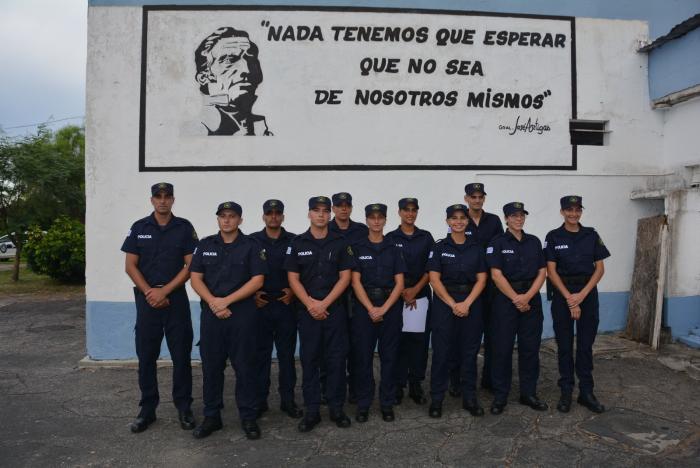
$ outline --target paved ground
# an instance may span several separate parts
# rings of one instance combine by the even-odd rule
[[[341,430],[330,423],[325,413],[323,423],[311,434],[298,434],[296,423],[276,410],[279,400],[271,400],[272,410],[261,421],[263,440],[248,442],[242,435],[232,399],[232,376],[228,374],[225,428],[204,441],[194,440],[189,432],[180,430],[168,394],[170,368],[160,369],[161,388],[166,389],[156,423],[140,436],[129,433],[128,426],[137,409],[136,372],[132,369],[78,369],[78,361],[85,356],[84,333],[84,303],[82,298],[34,301],[26,298],[0,298],[0,395],[4,403],[0,408],[0,466],[274,466],[303,464],[313,466],[585,466],[700,466],[700,386],[688,374],[670,369],[660,361],[678,362],[677,355],[682,352],[683,359],[697,359],[700,355],[673,345],[660,356],[645,348],[618,338],[603,337],[596,361],[597,395],[611,410],[599,416],[577,406],[566,416],[552,410],[539,414],[512,400],[503,415],[474,419],[461,410],[458,399],[447,400],[443,419],[429,419],[426,408],[407,402],[397,408],[397,422],[384,424],[375,408],[368,423]],[[555,357],[550,346],[543,346],[540,395],[553,406],[557,398]],[[195,413],[201,413],[201,371],[195,368]],[[482,403],[490,403],[489,395],[481,394]]]

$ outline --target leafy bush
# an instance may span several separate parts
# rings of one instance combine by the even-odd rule
[[[33,252],[33,261],[39,273],[44,274],[63,282],[85,282],[85,229],[83,224],[78,221],[63,216],[56,219],[46,234],[32,246]]]
[[[36,251],[45,234],[38,225],[32,225],[28,231],[26,237],[26,242],[22,250],[22,255],[26,262],[29,269],[36,273],[41,273],[40,268],[36,262]]]

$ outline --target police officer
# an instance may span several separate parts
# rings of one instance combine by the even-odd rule
[[[347,241],[340,235],[329,231],[331,201],[328,197],[318,196],[309,199],[309,211],[310,229],[293,239],[287,253],[284,264],[291,288],[300,302],[298,325],[300,340],[300,355],[303,373],[303,392],[306,413],[298,426],[300,432],[309,432],[320,422],[321,391],[319,375],[321,360],[325,361],[327,372],[327,394],[331,420],[340,428],[350,427],[351,422],[343,410],[346,387],[346,361],[349,347],[347,326],[348,322],[347,310],[339,300],[351,282],[351,270],[354,265],[353,251]]]
[[[251,235],[266,253],[268,269],[263,288],[255,293],[259,324],[258,351],[261,362],[258,370],[260,383],[257,407],[259,416],[268,410],[268,398],[270,386],[271,356],[274,342],[277,354],[279,373],[279,390],[281,401],[281,410],[293,418],[300,418],[303,414],[302,410],[297,406],[294,397],[294,390],[296,383],[295,354],[297,334],[295,310],[291,304],[294,295],[288,283],[286,271],[282,268],[286,251],[291,241],[296,235],[288,232],[281,226],[284,221],[284,204],[281,200],[271,199],[263,203],[263,221],[265,226],[262,230]]]
[[[395,245],[400,248],[407,268],[404,278],[404,289],[402,293],[402,301],[408,308],[407,314],[416,308],[416,300],[423,298],[431,299],[431,293],[426,265],[429,253],[434,243],[434,239],[430,232],[419,228],[415,224],[419,209],[418,200],[414,198],[401,198],[398,203],[398,212],[401,222],[397,229],[387,234],[387,239]],[[421,383],[425,378],[427,364],[430,335],[429,328],[424,332],[401,332],[399,348],[399,356],[396,375],[397,381],[397,393],[396,400],[397,404],[401,403],[407,381],[409,386],[409,397],[417,404],[421,405],[427,402]]]
[[[477,356],[480,345],[483,326],[482,308],[480,296],[486,284],[487,276],[483,250],[465,234],[468,222],[468,208],[461,203],[446,207],[446,220],[452,232],[445,238],[435,243],[430,253],[427,265],[431,285],[435,295],[431,316],[433,355],[431,374],[431,403],[429,411],[430,417],[437,418],[442,417],[442,404],[448,385],[450,360],[449,355],[455,345],[461,356],[464,377],[462,385],[463,408],[475,416],[483,416],[484,412],[478,401],[476,393],[477,365]]]
[[[465,194],[464,198],[469,208],[469,223],[467,229],[467,235],[473,237],[482,247],[485,251],[490,241],[504,232],[500,217],[494,214],[484,211],[483,207],[486,197],[485,186],[481,183],[470,183],[465,186]],[[483,347],[484,356],[481,383],[481,387],[488,390],[492,390],[491,373],[491,362],[492,358],[490,324],[492,298],[495,292],[493,282],[489,279],[486,289],[482,295],[483,314],[484,320]]]
[[[200,341],[203,381],[204,421],[192,432],[195,438],[203,438],[222,428],[221,413],[223,406],[224,369],[229,359],[236,374],[235,395],[243,430],[248,439],[258,439],[262,435],[256,421],[257,413],[256,407],[259,384],[256,376],[258,316],[253,294],[263,286],[264,276],[267,272],[265,253],[254,240],[244,235],[239,229],[242,220],[242,208],[238,203],[230,201],[219,204],[216,212],[219,232],[200,241],[190,267],[192,286],[201,298]]]
[[[157,362],[160,352],[162,340],[165,335],[173,366],[173,380],[172,395],[182,429],[189,430],[195,427],[195,420],[191,410],[192,392],[191,354],[193,335],[189,302],[184,286],[189,277],[188,269],[197,241],[197,235],[191,223],[187,220],[173,215],[174,189],[171,183],[158,183],[151,187],[151,203],[154,209],[152,214],[134,223],[120,250],[126,253],[125,270],[135,285],[134,290],[137,313],[135,332],[135,343],[139,364],[140,412],[130,428],[135,434],[144,431],[156,420],[156,408],[159,402],[157,375]]]
[[[560,212],[564,219],[562,226],[548,233],[545,240],[545,249],[548,277],[553,287],[549,295],[553,301],[551,309],[558,350],[558,362],[560,377],[558,383],[561,390],[561,396],[557,406],[558,411],[566,413],[570,410],[572,393],[574,385],[574,368],[579,381],[579,392],[578,403],[596,413],[602,413],[606,409],[598,401],[593,392],[594,384],[592,374],[593,364],[592,347],[596,336],[599,320],[599,308],[597,286],[604,273],[604,259],[611,255],[598,233],[592,228],[581,226],[580,221],[583,210],[582,197],[575,195],[567,195],[560,199]],[[574,324],[576,328],[576,355],[574,360],[573,347]]]
[[[356,243],[353,248],[357,261],[352,276],[352,284],[355,297],[351,322],[351,351],[354,355],[354,366],[355,388],[357,392],[357,407],[356,421],[363,423],[368,421],[369,408],[373,400],[375,387],[373,367],[374,349],[378,346],[381,368],[381,375],[379,395],[382,417],[387,423],[395,420],[393,408],[396,394],[395,381],[395,367],[398,359],[399,341],[403,324],[402,315],[403,303],[400,299],[404,286],[404,274],[406,267],[399,248],[382,234],[386,222],[387,206],[378,202],[365,206],[366,221],[369,232],[368,238]]]
[[[332,195],[332,209],[334,217],[329,224],[328,229],[332,232],[343,235],[351,245],[358,241],[366,239],[368,235],[368,229],[366,225],[352,220],[351,217],[353,207],[352,202],[352,194],[345,192],[341,192]]]
[[[491,414],[500,415],[506,406],[512,378],[512,356],[515,336],[518,341],[518,363],[520,386],[520,403],[538,411],[544,411],[549,407],[536,396],[536,389],[539,372],[539,353],[543,324],[543,316],[541,298],[539,292],[546,276],[546,266],[541,244],[538,238],[523,231],[523,226],[528,214],[522,202],[512,202],[503,206],[507,230],[490,242],[486,254],[487,263],[490,268],[492,278],[498,291],[494,297],[491,322],[493,346],[493,361],[492,374],[494,398],[491,408]]]
[[[340,192],[332,195],[332,200],[333,204],[332,209],[334,216],[329,225],[329,230],[337,234],[343,235],[351,246],[357,242],[366,239],[368,234],[368,229],[366,225],[352,220],[351,217],[353,207],[352,202],[352,195],[347,192]],[[353,353],[349,353],[347,365],[348,401],[355,404],[357,400],[354,388],[355,380],[353,376],[354,365],[353,364]],[[349,320],[352,315],[351,292],[350,287],[342,299],[347,310]],[[326,375],[326,370],[322,363],[321,376],[323,394],[325,397]],[[347,327],[350,328],[350,322]]]

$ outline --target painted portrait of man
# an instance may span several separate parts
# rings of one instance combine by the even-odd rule
[[[196,81],[204,98],[201,118],[201,122],[208,135],[273,135],[268,127],[264,116],[255,114],[251,111],[257,99],[256,90],[264,78],[258,57],[258,46],[250,40],[248,33],[231,27],[223,27],[218,29],[204,39],[195,51]]]

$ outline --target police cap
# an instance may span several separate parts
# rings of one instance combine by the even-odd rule
[[[174,195],[174,188],[172,184],[164,182],[160,182],[155,184],[151,186],[151,192],[152,196],[158,195],[157,194],[162,191],[167,195]]]
[[[350,193],[345,192],[341,192],[339,193],[333,194],[332,199],[333,205],[335,206],[339,205],[343,203],[347,203],[348,205],[352,206],[352,197]]]
[[[277,211],[284,214],[284,205],[282,201],[275,199],[270,199],[265,201],[263,205],[263,213],[268,213],[272,211]]]
[[[238,203],[231,201],[226,201],[228,202],[223,202],[219,204],[216,213],[218,216],[222,210],[231,210],[238,214],[240,216],[242,216],[242,208]]]
[[[467,195],[471,195],[476,192],[480,192],[484,195],[486,195],[485,188],[484,184],[480,183],[470,183],[466,185],[465,186],[465,192]]]
[[[575,206],[582,208],[584,208],[582,204],[582,197],[577,195],[568,195],[560,198],[560,203],[561,209],[566,209]]]
[[[503,205],[503,211],[505,216],[510,216],[516,213],[521,212],[528,216],[529,212],[525,210],[524,204],[520,202],[511,202]]]
[[[387,213],[387,205],[379,203],[373,203],[375,204],[370,204],[365,207],[365,213],[366,217],[370,217],[370,214],[377,212],[381,214],[382,216],[386,217]]]

